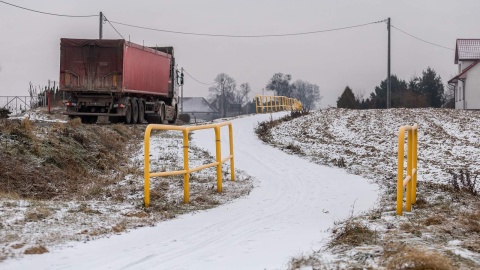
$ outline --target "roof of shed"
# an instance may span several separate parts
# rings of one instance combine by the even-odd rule
[[[217,111],[213,108],[210,105],[203,97],[184,97],[183,100],[183,107],[184,105],[183,111],[186,112],[193,113],[197,112],[198,113],[216,113]]]

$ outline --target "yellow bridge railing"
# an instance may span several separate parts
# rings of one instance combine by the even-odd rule
[[[234,181],[235,177],[234,168],[233,130],[231,122],[223,122],[223,123],[195,126],[178,126],[154,124],[148,125],[145,132],[144,141],[144,201],[145,207],[149,207],[150,203],[150,178],[155,177],[178,175],[184,175],[184,203],[189,203],[189,179],[190,173],[211,167],[216,166],[217,178],[217,191],[222,193],[222,164],[229,160],[231,168],[231,180]],[[175,130],[182,131],[183,135],[183,146],[184,166],[183,170],[166,172],[150,172],[150,136],[152,130]],[[203,130],[205,129],[214,129],[215,134],[216,154],[216,161],[212,163],[193,168],[189,168],[189,155],[188,151],[189,147],[189,132],[196,130]],[[220,132],[222,126],[228,126],[229,132],[230,155],[222,159],[221,154],[222,154],[221,149]]]
[[[302,111],[302,103],[296,99],[283,96],[275,96],[255,95],[256,114],[260,113],[273,112],[288,110],[293,111]]]
[[[417,173],[418,171],[417,163],[418,129],[418,125],[414,124],[413,126],[403,126],[399,128],[398,147],[398,159],[397,182],[397,215],[403,215],[403,191],[406,186],[406,211],[410,212],[412,208],[412,204],[416,204]],[[406,179],[403,178],[404,168],[404,156],[405,132],[408,132],[407,143],[408,147],[407,152],[407,166]]]

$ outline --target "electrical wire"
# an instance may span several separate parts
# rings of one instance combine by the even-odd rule
[[[205,83],[198,80],[191,75],[184,69],[182,70],[191,78],[195,81],[201,84],[206,85],[212,85],[216,84],[216,82],[212,83]]]
[[[454,51],[455,49],[444,46],[437,44],[434,43],[417,37],[402,30],[398,28],[393,25],[391,25],[391,27],[409,36],[418,40],[429,44],[432,45],[445,49],[449,50],[453,50]]]
[[[25,10],[38,13],[55,16],[64,17],[95,17],[100,15],[69,15],[52,13],[35,10],[19,6],[3,1],[0,1],[0,3],[2,3],[8,5]]]
[[[105,16],[103,16],[105,21],[107,21],[110,25],[122,39],[125,39],[120,33],[112,24]]]
[[[125,26],[141,29],[167,33],[189,35],[200,36],[217,37],[240,38],[258,38],[277,37],[294,36],[314,34],[343,30],[361,27],[369,25],[381,23],[387,20],[378,21],[356,25],[329,29],[303,32],[290,33],[278,34],[252,35],[242,35],[220,34],[205,33],[187,32],[177,31],[153,28],[129,24],[120,22],[112,21],[110,22],[112,23]]]

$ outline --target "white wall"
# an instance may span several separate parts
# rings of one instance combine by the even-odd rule
[[[477,65],[468,71],[467,76],[465,88],[466,98],[465,96],[466,102],[465,110],[466,109],[480,109],[480,65]]]
[[[456,85],[455,90],[455,109],[464,109],[464,84],[463,82],[459,80]]]

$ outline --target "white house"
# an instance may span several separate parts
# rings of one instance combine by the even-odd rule
[[[455,64],[458,64],[458,75],[448,81],[448,84],[453,85],[455,90],[455,109],[480,109],[480,39],[457,39],[455,54]]]

